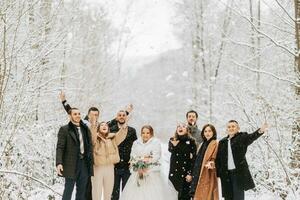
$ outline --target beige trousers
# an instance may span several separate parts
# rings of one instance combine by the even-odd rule
[[[110,164],[106,165],[94,166],[94,176],[92,176],[92,196],[93,200],[101,200],[102,198],[102,192],[103,194],[103,200],[111,200],[111,195],[113,190],[114,182],[114,166],[113,164]]]

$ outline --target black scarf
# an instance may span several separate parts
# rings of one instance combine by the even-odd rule
[[[200,172],[202,167],[202,163],[205,155],[205,153],[210,142],[216,138],[213,138],[213,137],[208,140],[205,140],[202,144],[198,153],[197,154],[195,162],[192,173],[192,177],[193,177],[191,184],[191,188],[190,192],[192,196],[194,196],[200,176]]]

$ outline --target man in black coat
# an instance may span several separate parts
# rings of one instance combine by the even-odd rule
[[[122,190],[124,187],[128,180],[130,175],[129,164],[130,156],[133,143],[137,138],[136,131],[133,127],[128,126],[128,131],[127,135],[125,139],[122,143],[118,145],[118,147],[120,158],[120,162],[115,165],[115,175],[114,186],[112,196],[112,200],[119,200],[121,181],[122,183]],[[111,132],[114,133],[119,131],[119,127],[126,123],[129,114],[133,109],[133,105],[131,104],[126,107],[126,110],[120,110],[115,118],[108,122],[109,127]],[[100,114],[98,108],[92,107],[88,110],[88,114],[83,121],[83,123],[89,126],[92,120],[97,122]],[[71,108],[66,99],[65,95],[62,91],[60,94],[60,99],[66,112],[69,112]],[[91,186],[87,188],[91,191]]]
[[[126,137],[123,142],[118,145],[118,147],[120,158],[120,162],[116,164],[115,163],[114,178],[114,186],[111,200],[118,200],[120,195],[120,191],[121,181],[122,183],[122,190],[123,190],[131,174],[129,168],[129,164],[131,151],[133,143],[137,138],[136,130],[132,127],[128,126],[128,131]],[[125,123],[126,123],[128,116],[128,112],[124,110],[120,110],[117,114],[117,117],[113,120],[109,122],[109,126],[112,133],[118,132],[120,127],[121,126]]]
[[[65,178],[65,186],[63,194],[62,200],[71,200],[73,190],[76,183],[76,200],[86,200],[88,195],[87,192],[87,186],[89,178],[93,175],[93,159],[91,139],[91,134],[87,126],[82,122],[79,110],[76,108],[71,108],[69,112],[70,121],[67,125],[63,126],[59,129],[58,136],[56,151],[56,167],[58,175]]]
[[[216,159],[217,176],[221,179],[222,192],[222,196],[227,200],[244,200],[244,191],[255,188],[255,185],[249,170],[248,165],[246,158],[247,147],[251,144],[263,134],[269,125],[265,124],[259,129],[251,134],[244,132],[239,132],[240,128],[238,122],[234,120],[230,120],[227,125],[228,136],[219,141],[218,151]]]

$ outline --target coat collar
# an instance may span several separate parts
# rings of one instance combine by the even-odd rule
[[[237,137],[240,133],[241,132],[237,132],[231,139],[231,140]],[[227,135],[226,137],[227,141],[229,139],[229,135]]]
[[[204,165],[205,165],[207,161],[215,161],[216,157],[216,153],[218,145],[218,144],[217,140],[212,140],[209,144],[204,155],[204,156],[201,168],[200,174],[199,178],[200,177],[203,171]]]
[[[80,143],[79,142],[75,134],[77,133],[77,131],[75,126],[71,121],[68,123],[69,131],[68,132],[72,138],[73,138],[76,143]]]
[[[137,141],[139,144],[144,145],[148,145],[152,143],[154,141],[155,141],[154,135],[153,137],[151,137],[145,144],[142,139],[143,138],[139,138]]]

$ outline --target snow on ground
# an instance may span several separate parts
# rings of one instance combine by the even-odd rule
[[[161,166],[161,170],[162,176],[166,182],[170,185],[171,185],[170,181],[168,181],[169,163],[170,158],[170,154],[168,151],[168,144],[164,143],[162,143],[162,149]],[[35,190],[31,191],[32,195],[28,200],[53,199],[48,197],[55,197],[55,199],[61,199],[58,195],[54,195],[53,192],[48,189],[44,189],[38,188]],[[246,194],[246,198],[244,199],[251,200],[281,200],[281,198],[279,197],[274,196],[274,194],[266,192],[262,194],[258,194],[253,191],[248,191],[244,194]],[[52,189],[62,194],[63,190],[63,185],[61,184],[57,184],[52,187]],[[72,200],[76,199],[75,198],[75,190],[77,189],[74,189],[73,196]],[[289,198],[286,200],[295,200],[294,197],[293,198]],[[220,181],[219,183],[219,189],[220,187]]]

